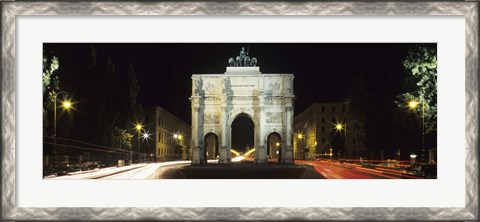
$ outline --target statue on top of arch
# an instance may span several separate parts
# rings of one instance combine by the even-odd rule
[[[243,46],[240,52],[238,57],[237,55],[236,58],[231,57],[228,61],[229,65],[233,67],[233,66],[238,67],[252,67],[256,66],[257,62],[257,59],[254,57],[250,58],[248,50],[248,47],[246,52],[244,47]]]

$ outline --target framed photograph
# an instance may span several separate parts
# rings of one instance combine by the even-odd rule
[[[219,3],[206,1],[180,2],[2,2],[2,220],[363,220],[478,220],[478,144],[479,2],[252,2],[232,1]]]

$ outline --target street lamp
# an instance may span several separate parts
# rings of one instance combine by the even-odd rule
[[[343,124],[345,125],[338,123],[337,123],[335,127],[337,131],[339,131],[344,130],[345,132],[345,146],[344,144],[345,152],[345,159],[347,156],[347,124]]]
[[[149,134],[148,132],[144,132],[142,136],[144,141],[146,140],[147,142],[147,148],[149,149],[148,143],[148,139],[150,139]],[[147,154],[142,155],[145,156],[144,160],[145,158],[146,160],[146,155]],[[151,156],[152,158],[152,155]]]
[[[305,159],[304,149],[305,149],[304,147],[300,148],[300,143],[303,139],[304,137],[302,133],[300,132],[298,132],[296,137],[297,139],[297,154],[299,151],[300,157],[298,158],[302,158]],[[300,149],[300,151],[298,150]]]
[[[52,136],[56,137],[56,129],[57,111],[57,99],[58,95],[63,94],[64,94],[65,97],[68,97],[68,93],[64,91],[59,91],[61,92],[55,93],[54,100],[54,135]],[[72,103],[68,100],[66,100],[62,102],[62,107],[63,105],[64,109],[70,109],[72,107]]]
[[[55,155],[57,151],[56,147],[57,147],[56,139],[57,131],[57,99],[58,95],[63,94],[64,94],[65,97],[68,97],[68,93],[64,91],[59,91],[61,92],[55,93],[54,98],[54,131],[53,135],[54,139],[54,153]],[[72,107],[72,103],[68,100],[66,100],[62,102],[62,106],[63,108],[68,110],[69,109]]]
[[[180,148],[180,150],[182,153],[182,159],[183,157],[183,153],[184,153],[183,149],[183,145],[182,141],[183,139],[183,135],[181,133],[177,132],[176,131],[173,135],[174,140],[175,140],[177,145],[175,152],[175,157],[173,158],[178,158],[177,155],[178,150],[176,149]]]
[[[415,109],[421,102],[422,108],[422,144],[421,157],[421,161],[424,162],[425,162],[425,110],[424,112],[425,107],[423,97],[420,97],[420,102],[418,102],[415,100],[413,100],[409,101],[408,105],[412,110]]]
[[[297,135],[298,140],[304,139],[303,138],[303,134],[299,133]]]
[[[140,156],[140,133],[143,127],[142,126],[140,123],[137,123],[135,126],[135,128],[137,132],[137,136],[138,148],[138,152]],[[131,161],[133,161],[132,154],[132,150],[130,151],[131,153]],[[140,157],[139,160],[140,162]]]
[[[415,160],[417,156],[417,155],[413,153],[410,155],[412,164],[416,163],[415,162]]]

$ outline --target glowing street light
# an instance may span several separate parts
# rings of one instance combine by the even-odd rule
[[[415,160],[417,156],[416,154],[412,153],[410,156],[412,164],[415,163]]]
[[[416,108],[417,107],[419,103],[417,101],[413,100],[411,100],[410,102],[409,100],[408,106],[412,109]]]
[[[337,130],[342,130],[343,128],[342,124],[337,124],[336,127]]]
[[[303,138],[303,134],[302,133],[298,133],[297,136],[298,140],[304,139]]]
[[[62,103],[63,108],[68,110],[69,109],[72,107],[72,103],[68,100],[64,101]]]
[[[182,141],[183,137],[183,135],[181,133],[177,132],[176,131],[173,135],[174,141],[175,139],[178,143],[178,141]]]

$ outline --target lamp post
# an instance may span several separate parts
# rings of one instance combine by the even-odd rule
[[[145,140],[146,140],[150,139],[149,134],[146,132],[144,132],[142,136],[144,141]],[[144,154],[145,158],[144,157],[144,161],[146,161],[146,154]],[[147,150],[148,148],[149,150],[148,142],[147,140]],[[151,156],[152,158],[152,155]]]
[[[417,155],[413,153],[409,156],[411,157],[411,164],[414,164],[415,162],[415,160],[417,156]]]
[[[421,162],[425,162],[425,107],[423,97],[420,97],[420,102],[415,101],[416,100],[411,100],[408,104],[408,105],[411,109],[415,109],[418,105],[420,103],[421,103],[422,107],[422,143],[421,158]]]
[[[142,128],[142,125],[138,123],[135,126],[136,131],[137,129],[137,140],[138,144],[139,162],[140,162],[141,147],[140,146],[140,132]]]
[[[344,156],[345,154],[345,160],[347,156],[347,124],[336,124],[336,130],[339,131],[343,130],[344,128],[345,134],[345,139],[344,146],[345,152]]]
[[[63,94],[64,94],[65,97],[68,97],[68,93],[64,91],[59,91],[61,92],[55,93],[54,98],[54,131],[53,135],[54,139],[54,154],[56,154],[56,145],[57,119],[57,101],[58,95]],[[63,105],[64,109],[70,109],[72,105],[70,101],[68,100],[66,100],[62,102],[62,107]]]
[[[177,149],[178,147],[183,148],[182,139],[183,139],[183,135],[181,133],[175,132],[177,133],[174,133],[173,137],[175,140],[177,145]],[[175,152],[177,152],[176,150]],[[176,154],[175,155],[176,157]]]
[[[303,138],[303,134],[301,133],[297,133],[297,142],[298,140],[297,145],[298,143],[297,147],[300,148],[299,144]],[[304,153],[305,149],[304,147],[300,150],[301,152],[299,153],[303,155],[303,159],[305,159],[305,155]]]
[[[57,111],[57,99],[58,95],[63,94],[66,96],[64,97],[68,97],[68,93],[64,91],[59,91],[61,92],[55,93],[54,100],[54,135],[52,136],[56,137],[56,129]],[[69,109],[71,106],[71,102],[67,100],[63,102],[62,103],[62,104],[65,109]]]

